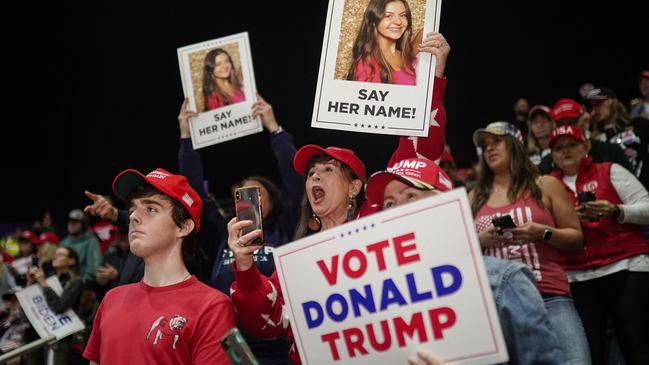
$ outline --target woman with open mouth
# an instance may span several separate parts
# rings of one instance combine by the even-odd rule
[[[310,144],[297,151],[293,163],[295,170],[305,178],[305,192],[302,204],[301,216],[296,232],[296,239],[324,230],[338,226],[355,218],[358,204],[359,196],[366,178],[365,164],[351,150],[337,147],[324,148]],[[251,224],[251,220],[238,222],[233,218],[228,224],[229,237],[228,244],[235,256],[234,268],[236,279],[232,286],[231,297],[237,311],[239,325],[245,332],[261,338],[270,338],[287,337],[292,342],[293,335],[289,325],[288,317],[283,314],[283,299],[276,272],[269,278],[259,273],[251,254],[262,246],[248,244],[263,233],[258,230],[242,236],[240,232],[243,228]],[[291,362],[299,365],[300,361],[296,348],[292,345],[289,355]]]

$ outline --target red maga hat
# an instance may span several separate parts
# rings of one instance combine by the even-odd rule
[[[386,171],[377,172],[371,176],[366,185],[366,196],[369,202],[380,203],[383,201],[383,197],[386,186],[392,181],[397,179],[408,185],[425,190],[439,190],[443,192],[453,189],[453,184],[447,174],[434,162],[430,160],[418,158],[406,159],[398,162]]]
[[[576,118],[582,115],[584,111],[580,104],[576,100],[572,99],[563,98],[558,100],[555,104],[550,111],[550,116],[552,121],[556,123],[559,119],[566,118]]]
[[[181,175],[176,175],[160,168],[158,168],[146,175],[145,175],[134,169],[127,169],[118,174],[114,180],[112,187],[115,194],[122,200],[126,200],[137,187],[148,184],[159,190],[166,195],[181,203],[191,216],[196,226],[196,232],[200,227],[200,219],[202,207],[202,201],[199,195],[190,185],[187,179]]]
[[[293,163],[294,168],[299,174],[303,176],[307,173],[306,168],[308,161],[315,156],[321,154],[327,155],[351,168],[358,178],[365,182],[366,178],[366,170],[362,161],[356,156],[352,150],[336,147],[331,147],[323,148],[314,144],[310,144],[302,147],[296,152]]]
[[[570,126],[566,125],[567,126],[561,126],[554,129],[551,135],[549,142],[550,148],[558,138],[565,136],[572,138],[584,144],[585,140],[581,131],[578,127],[574,126]]]
[[[54,244],[59,244],[60,240],[57,234],[53,232],[43,232],[39,237],[42,243],[48,242]]]

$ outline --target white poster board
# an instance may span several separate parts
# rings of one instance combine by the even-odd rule
[[[183,47],[177,50],[184,94],[189,100],[190,109],[199,113],[198,117],[190,119],[190,128],[193,148],[196,149],[224,142],[262,131],[262,125],[260,119],[251,117],[251,108],[256,99],[257,94],[248,34],[244,32]]]
[[[412,71],[404,64],[401,70],[411,75],[408,79],[416,78],[415,85],[405,85],[402,77],[394,77],[391,82],[383,81],[376,72],[366,72],[372,68],[359,66],[352,52],[356,44],[370,44],[366,42],[360,42],[363,17],[369,0],[330,0],[328,10],[311,127],[369,133],[426,137],[428,133],[434,82],[435,59],[431,54],[425,53],[419,54],[411,64]],[[411,32],[405,32],[411,44],[417,33],[421,31],[423,35],[439,29],[441,0],[409,0]]]
[[[428,349],[447,363],[460,364],[487,364],[507,361],[508,357],[472,218],[465,189],[458,189],[366,217],[277,248],[274,252],[275,263],[299,353],[304,364],[402,364],[420,348]]]
[[[85,326],[72,309],[67,310],[61,314],[56,314],[48,305],[42,290],[38,284],[33,284],[15,293],[25,314],[33,327],[42,339],[54,335],[58,341],[69,335],[83,330]],[[56,276],[51,276],[45,280],[51,289],[60,296],[63,291],[60,282]]]

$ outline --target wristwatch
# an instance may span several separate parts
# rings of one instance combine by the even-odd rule
[[[546,225],[544,228],[543,239],[545,241],[549,241],[551,238],[553,232],[551,228],[550,227]]]
[[[272,135],[277,135],[284,131],[283,130],[282,126],[280,124],[276,130],[270,133]]]
[[[621,211],[618,205],[614,205],[611,215],[612,218],[618,218],[620,216],[621,212]]]

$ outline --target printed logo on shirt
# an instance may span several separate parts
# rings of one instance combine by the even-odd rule
[[[153,333],[154,334],[153,341],[153,345],[157,345],[158,343],[167,339],[172,339],[171,347],[175,351],[177,342],[180,337],[181,330],[187,323],[187,319],[179,314],[175,314],[170,320],[166,320],[165,316],[161,316],[156,320],[153,323],[146,336],[147,343]]]
[[[598,182],[595,180],[589,182],[584,184],[582,188],[582,191],[590,191],[594,192],[597,190],[598,186]]]
[[[490,256],[522,263],[529,267],[538,283],[542,280],[541,266],[535,242],[520,243],[509,245],[505,245],[497,247],[489,247],[483,248],[483,254]],[[504,212],[483,216],[475,222],[476,229],[478,233],[491,226],[492,218],[504,215],[510,215],[513,219],[517,226],[533,221],[532,212],[531,207],[525,206],[526,207],[513,209],[508,212]]]
[[[271,246],[263,246],[263,247],[253,252],[253,262],[273,262],[273,252],[274,248]],[[230,265],[234,260],[234,253],[228,248],[224,248],[222,256],[224,265]]]

